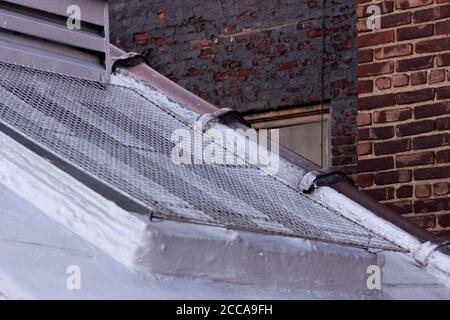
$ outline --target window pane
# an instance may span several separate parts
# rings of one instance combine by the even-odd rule
[[[321,133],[322,127],[320,122],[311,123],[293,126],[285,127],[279,129],[280,139],[280,143],[306,158],[324,167],[328,166],[328,129],[326,121],[323,125],[323,146],[321,143]],[[323,164],[321,164],[321,155],[323,155]]]

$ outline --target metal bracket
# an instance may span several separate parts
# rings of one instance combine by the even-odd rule
[[[413,252],[413,256],[417,262],[418,262],[422,265],[426,266],[432,254],[439,249],[450,245],[450,240],[444,240],[444,241],[437,243],[429,242],[429,241],[422,244]]]
[[[237,121],[245,125],[250,126],[243,117],[240,112],[229,108],[222,108],[210,113],[206,113],[201,115],[196,121],[195,125],[195,129],[203,133],[205,132],[216,123],[221,123],[225,125]]]
[[[340,181],[346,181],[354,186],[354,181],[341,171],[332,168],[328,168],[321,171],[315,170],[309,172],[303,176],[300,182],[299,186],[303,193],[310,193],[318,187],[323,186],[331,185],[336,183]]]

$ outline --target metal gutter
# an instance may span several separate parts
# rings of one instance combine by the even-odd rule
[[[379,203],[362,192],[344,180],[328,186],[372,212],[377,216],[393,224],[423,242],[429,241],[435,243],[440,243],[443,239],[424,229],[414,224],[393,210]],[[153,87],[163,92],[180,103],[192,110],[201,114],[216,112],[218,108],[175,83],[145,64],[140,64],[126,69],[138,78],[149,83]],[[280,145],[279,150],[280,156],[286,160],[308,171],[316,170],[321,171],[320,167],[289,149]],[[118,57],[123,56],[125,52],[116,47],[111,45],[111,57]],[[231,127],[245,129],[249,127],[240,122],[236,121],[228,125]]]

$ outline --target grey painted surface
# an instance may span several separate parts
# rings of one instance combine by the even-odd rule
[[[177,278],[152,274],[144,276],[129,270],[100,250],[55,222],[2,184],[0,184],[0,215],[1,219],[0,230],[0,300],[5,298],[14,299],[26,298],[41,299],[220,299],[359,299],[368,296],[347,294],[336,292],[316,292],[224,283],[198,279]],[[383,299],[450,299],[450,291],[440,280],[429,274],[422,268],[414,264],[413,260],[402,253],[381,253],[387,262],[383,270]],[[66,271],[69,265],[77,265],[81,267],[81,290],[69,290],[66,285],[68,275]]]
[[[56,223],[20,197],[0,184],[0,215],[2,222],[0,226],[0,295],[10,299],[30,298],[35,299],[197,299],[273,299],[348,298],[355,299],[359,297],[336,293],[332,295],[326,292],[318,293],[303,291],[268,288],[258,286],[229,284],[199,279],[176,278],[158,275],[150,275],[144,276],[131,271],[118,263],[103,252]],[[69,290],[66,285],[69,274],[65,271],[69,265],[78,265],[81,269],[81,290]]]

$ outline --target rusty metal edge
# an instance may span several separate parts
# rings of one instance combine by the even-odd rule
[[[429,241],[438,243],[444,239],[414,224],[393,210],[379,203],[357,189],[347,182],[341,181],[338,183],[328,186],[372,212],[377,216],[395,225],[401,229],[417,238],[419,240],[425,242]],[[160,90],[181,104],[194,111],[202,114],[217,111],[219,108],[188,91],[169,79],[165,77],[147,65],[140,64],[126,69],[135,76],[140,79],[147,82],[156,89]],[[304,158],[293,151],[280,145],[279,151],[282,158],[308,171],[315,170],[322,169],[314,163]],[[124,55],[125,52],[111,44],[111,57],[118,57]],[[232,128],[249,128],[240,122],[235,122],[228,125]]]
[[[138,78],[147,82],[152,86],[161,91],[179,103],[198,113],[207,113],[217,111],[218,108],[195,95],[159,73],[150,67],[144,64],[140,64],[126,69]],[[117,58],[124,55],[126,53],[112,44],[110,54],[112,58]]]

